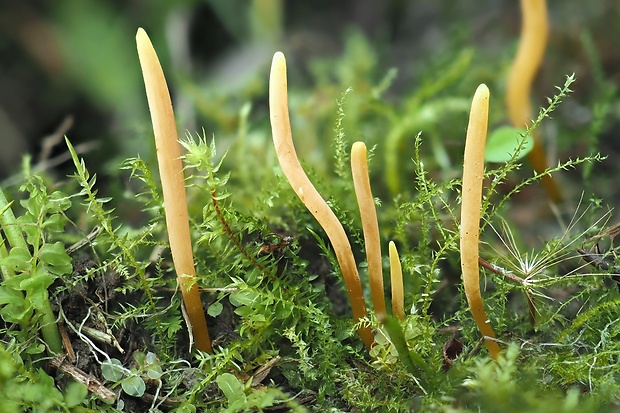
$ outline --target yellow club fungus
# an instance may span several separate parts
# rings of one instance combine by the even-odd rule
[[[136,34],[137,49],[144,79],[148,103],[151,114],[163,194],[166,221],[171,252],[191,330],[197,348],[202,351],[211,352],[211,345],[204,312],[196,280],[189,225],[183,169],[180,148],[171,100],[164,74],[155,51],[146,32],[141,27]]]
[[[520,43],[507,80],[506,102],[509,118],[514,127],[525,128],[531,121],[532,112],[530,100],[533,79],[541,64],[544,56],[548,35],[548,24],[546,0],[521,0],[522,23]],[[535,171],[541,173],[548,167],[543,145],[538,135],[534,134],[534,145],[528,157]],[[562,196],[555,180],[550,175],[546,175],[540,180],[551,200],[556,203],[561,202]]]
[[[384,290],[381,250],[378,221],[374,200],[371,189],[369,177],[366,145],[362,142],[355,142],[352,147],[351,152],[351,164],[353,181],[362,224],[368,268],[371,291],[375,314],[378,320],[382,320],[386,314],[386,308]]]
[[[461,266],[464,290],[471,312],[478,327],[483,336],[493,338],[495,336],[484,309],[480,288],[478,259],[479,253],[479,227],[481,215],[482,191],[484,172],[484,155],[488,123],[489,99],[489,89],[482,83],[477,89],[473,97],[465,145],[461,195],[462,199],[461,214],[460,237]],[[486,346],[492,358],[497,359],[500,350],[498,344],[494,341],[485,338]]]
[[[270,75],[269,88],[269,98],[270,118],[275,149],[282,171],[293,189],[302,202],[324,229],[332,245],[342,273],[349,297],[355,322],[366,316],[366,308],[359,276],[350,244],[343,227],[333,212],[315,188],[305,173],[297,156],[293,142],[288,109],[288,97],[286,63],[283,53],[277,52],[273,57]],[[373,335],[369,327],[360,327],[358,331],[367,348],[371,347],[374,341]]]

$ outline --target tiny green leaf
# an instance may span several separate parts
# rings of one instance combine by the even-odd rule
[[[251,291],[238,291],[230,294],[229,298],[232,305],[236,307],[243,306],[251,306],[258,300],[258,296],[255,292]]]
[[[55,243],[50,243],[43,245],[39,253],[40,260],[49,266],[51,272],[57,275],[62,275],[71,273],[72,269],[71,257],[66,252],[65,247],[60,241]]]
[[[152,352],[147,352],[145,359],[146,373],[149,378],[154,379],[159,379],[163,375],[163,371],[158,358],[157,358],[156,354]]]
[[[107,380],[115,382],[120,380],[123,377],[125,370],[122,365],[122,363],[117,359],[113,358],[105,361],[101,364],[101,369],[103,377]]]
[[[231,406],[236,403],[241,403],[245,402],[246,398],[244,391],[243,384],[233,375],[229,373],[223,373],[216,378],[217,385],[224,394],[228,401]]]
[[[0,260],[0,264],[9,268],[15,272],[19,272],[28,270],[31,266],[30,262],[31,256],[27,248],[19,246],[14,246],[10,251],[8,256]]]
[[[137,375],[132,375],[122,380],[121,385],[124,392],[131,396],[136,397],[141,397],[144,393],[146,389],[146,386],[142,378]]]
[[[208,307],[207,313],[212,317],[216,317],[221,314],[221,313],[223,309],[223,305],[219,301],[212,304]]]
[[[492,131],[488,137],[485,152],[485,162],[496,162],[501,163],[509,161],[517,150],[519,150],[516,159],[520,159],[530,152],[534,144],[533,136],[527,135],[524,140],[524,136],[527,132],[525,130],[508,126],[503,126]]]

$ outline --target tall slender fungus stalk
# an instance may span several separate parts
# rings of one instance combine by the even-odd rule
[[[404,306],[404,293],[402,273],[402,268],[397,249],[393,241],[389,241],[389,258],[390,264],[391,286],[392,311],[394,316],[398,317],[401,321],[405,319]]]
[[[477,89],[473,97],[466,137],[462,183],[462,195],[460,239],[461,264],[464,289],[469,306],[475,321],[483,336],[494,338],[494,332],[487,318],[484,308],[480,290],[478,259],[479,253],[479,225],[481,216],[482,186],[484,174],[484,155],[488,123],[489,91],[486,85],[481,84]],[[500,350],[498,344],[494,341],[486,339],[485,343],[492,358],[497,359]]]
[[[139,28],[136,35],[137,49],[144,79],[148,103],[150,109],[156,145],[157,156],[162,186],[165,211],[170,247],[193,337],[197,348],[202,351],[211,352],[211,345],[204,312],[196,280],[189,225],[182,160],[172,105],[165,77],[152,43],[144,30]]]
[[[518,128],[522,128],[531,123],[531,108],[530,97],[533,80],[543,60],[548,34],[548,24],[546,0],[521,0],[522,22],[520,43],[507,80],[506,101],[508,113],[511,123]],[[534,145],[528,156],[533,168],[539,173],[544,171],[548,166],[543,145],[538,135],[534,134]],[[562,196],[555,180],[550,175],[545,175],[540,181],[553,202],[561,202]]]
[[[382,320],[386,314],[386,306],[385,302],[381,250],[378,222],[374,200],[371,189],[369,177],[366,145],[362,142],[355,142],[352,147],[351,152],[351,162],[352,174],[357,201],[360,213],[364,237],[371,291],[375,314],[378,320]]]
[[[315,188],[305,173],[299,161],[293,143],[289,117],[286,66],[285,56],[280,52],[276,52],[273,58],[270,75],[269,90],[269,99],[270,117],[275,150],[282,170],[293,189],[302,202],[324,229],[332,245],[342,273],[351,304],[355,322],[366,316],[366,307],[363,295],[359,276],[349,241],[341,224],[333,212]],[[369,327],[361,327],[358,331],[368,349],[375,340]]]

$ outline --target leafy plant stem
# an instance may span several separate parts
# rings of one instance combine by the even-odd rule
[[[410,351],[408,347],[406,338],[399,320],[396,317],[388,316],[383,321],[383,326],[387,332],[392,343],[398,352],[399,358],[409,373],[413,375],[419,382],[422,388],[427,388],[429,384],[429,378],[432,373],[429,366],[419,353]]]
[[[102,206],[103,201],[97,198],[96,193],[93,189],[95,182],[94,176],[92,179],[84,164],[84,161],[79,159],[75,150],[67,138],[65,140],[76,168],[76,173],[75,177],[82,189],[80,195],[84,195],[92,213],[101,224],[102,229],[111,238],[111,244],[120,250],[122,255],[126,258],[139,277],[144,293],[146,296],[152,314],[157,314],[157,308],[147,280],[145,270],[143,266],[139,264],[136,258],[127,245],[125,240],[121,239],[114,230],[109,213]],[[158,328],[158,333],[163,337],[160,320],[156,317],[156,321]]]
[[[51,352],[56,354],[62,352],[63,347],[59,331],[56,323],[56,319],[49,301],[49,293],[45,291],[45,298],[38,311],[41,317],[41,331],[44,340]],[[6,198],[2,190],[0,190],[0,208],[3,212],[0,216],[0,224],[9,244],[13,248],[21,248],[28,252],[28,246],[23,236],[9,203]],[[3,268],[4,277],[10,277],[9,271],[5,272]],[[6,246],[3,244],[3,253],[6,252]]]

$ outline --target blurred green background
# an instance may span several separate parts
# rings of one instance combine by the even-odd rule
[[[91,169],[116,168],[118,159],[138,155],[151,160],[153,149],[149,118],[134,40],[137,27],[145,27],[157,50],[172,92],[180,133],[205,131],[208,137],[215,135],[223,148],[230,147],[243,133],[246,145],[265,147],[269,142],[267,99],[268,69],[273,52],[281,49],[288,57],[293,120],[297,138],[310,149],[321,144],[321,135],[334,129],[335,103],[347,87],[353,87],[351,116],[355,117],[355,100],[366,94],[396,103],[410,95],[428,76],[438,75],[466,49],[475,50],[471,71],[462,87],[464,97],[473,92],[471,85],[480,80],[494,83],[499,92],[518,41],[520,20],[519,1],[489,1],[323,0],[150,0],[108,1],[86,0],[40,1],[21,2],[4,0],[0,2],[0,176],[5,178],[16,171],[23,153],[31,153],[34,162],[60,163],[66,150],[60,137],[65,133],[80,148]],[[552,85],[563,84],[564,74],[577,73],[576,98],[566,104],[568,121],[577,128],[591,121],[594,114],[587,102],[599,99],[604,88],[615,88],[620,66],[620,4],[616,1],[590,1],[569,0],[548,2],[552,28],[545,63],[536,82],[538,104],[554,93]],[[378,122],[366,129],[359,129],[354,132],[377,144],[383,123]],[[618,103],[614,103],[608,125],[617,124]],[[608,142],[607,155],[620,151],[620,144]],[[44,144],[44,138],[55,133],[56,139]],[[574,150],[573,140],[567,148],[560,145],[559,150]],[[589,56],[588,41],[598,56]],[[457,120],[466,118],[462,110]]]

